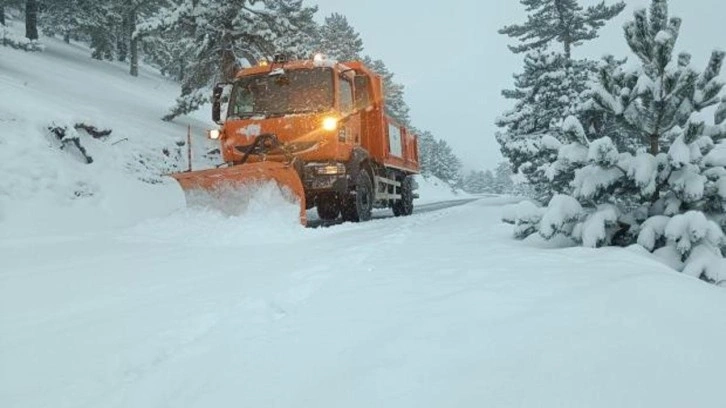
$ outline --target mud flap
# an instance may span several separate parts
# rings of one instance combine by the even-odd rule
[[[171,177],[175,178],[184,191],[187,198],[196,191],[202,191],[212,194],[219,191],[238,189],[271,181],[275,182],[282,191],[285,196],[295,200],[300,205],[300,222],[306,226],[306,207],[304,187],[297,172],[292,165],[276,162],[259,162],[222,168],[172,174]]]

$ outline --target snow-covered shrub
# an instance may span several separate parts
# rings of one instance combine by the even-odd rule
[[[48,126],[49,131],[60,144],[60,149],[66,151],[83,163],[88,164],[93,163],[93,159],[81,142],[81,136],[75,127],[55,125]]]
[[[690,64],[690,55],[682,54],[673,62],[673,54],[681,23],[679,18],[668,19],[667,0],[652,0],[650,18],[645,10],[636,11],[634,20],[625,26],[626,40],[641,62],[641,67],[627,69],[610,57],[602,66],[598,83],[592,86],[586,118],[595,118],[600,122],[583,124],[573,115],[562,123],[562,134],[570,135],[568,144],[561,145],[547,175],[552,182],[564,174],[574,173],[567,194],[556,195],[542,213],[539,223],[514,232],[519,239],[527,236],[522,232],[537,233],[548,239],[556,235],[565,235],[588,247],[639,244],[675,268],[689,275],[714,283],[726,282],[726,262],[723,257],[726,244],[723,231],[726,226],[726,97],[721,96],[724,84],[719,78],[726,52],[714,51],[705,70],[699,73]],[[585,128],[600,129],[594,137],[583,132]],[[708,107],[716,107],[714,115],[705,114]],[[613,126],[607,131],[601,125],[604,120]]]
[[[545,210],[539,225],[539,231],[542,236],[548,239],[559,233],[559,234],[570,235],[577,221],[579,221],[583,214],[583,209],[579,202],[571,196],[563,195],[555,195],[551,200],[549,204]]]
[[[516,238],[522,239],[536,232],[537,232],[538,226],[543,214],[543,209],[539,207],[531,201],[523,201],[514,205],[508,206],[503,217],[504,222],[515,226],[514,234]]]
[[[31,40],[25,37],[16,34],[0,24],[0,45],[31,52],[42,51],[45,49],[44,45],[37,40]]]

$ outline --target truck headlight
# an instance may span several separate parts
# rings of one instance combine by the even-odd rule
[[[221,134],[220,130],[216,129],[213,129],[208,131],[208,135],[209,139],[216,140],[217,140],[220,138]]]
[[[323,120],[322,124],[322,128],[327,131],[333,131],[337,130],[339,121],[337,118],[333,117],[325,117]]]

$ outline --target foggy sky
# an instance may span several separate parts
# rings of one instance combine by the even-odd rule
[[[500,95],[501,89],[512,86],[512,73],[520,71],[522,57],[511,53],[507,47],[511,39],[496,32],[504,25],[524,22],[524,8],[515,0],[461,0],[439,1],[403,0],[307,0],[319,5],[319,20],[333,12],[343,13],[363,38],[366,54],[382,59],[396,75],[395,79],[406,86],[406,99],[411,109],[412,122],[419,128],[430,130],[438,137],[448,141],[465,163],[465,169],[493,168],[501,158],[494,134],[497,129],[493,121],[510,106]],[[726,49],[726,0],[669,0],[671,15],[684,18],[676,51],[684,50],[692,53],[694,66],[703,67],[714,48]],[[631,19],[634,9],[648,6],[650,0],[626,0],[627,8],[601,31],[600,38],[575,49],[574,56],[597,58],[608,53],[620,57],[636,58],[629,52],[622,34],[623,22]],[[595,4],[596,0],[583,0],[581,4]]]

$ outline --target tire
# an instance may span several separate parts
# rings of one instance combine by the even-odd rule
[[[322,194],[317,197],[317,213],[320,219],[327,221],[332,221],[338,218],[340,211],[340,203],[337,194]]]
[[[401,183],[401,189],[400,193],[402,198],[393,202],[392,208],[393,212],[396,217],[403,216],[408,216],[412,214],[414,206],[413,199],[414,195],[413,190],[413,181],[412,177],[405,177]]]
[[[361,170],[356,179],[356,184],[355,193],[348,197],[341,209],[344,221],[359,222],[369,221],[372,217],[372,213],[374,197],[373,185],[370,177],[367,171]]]

